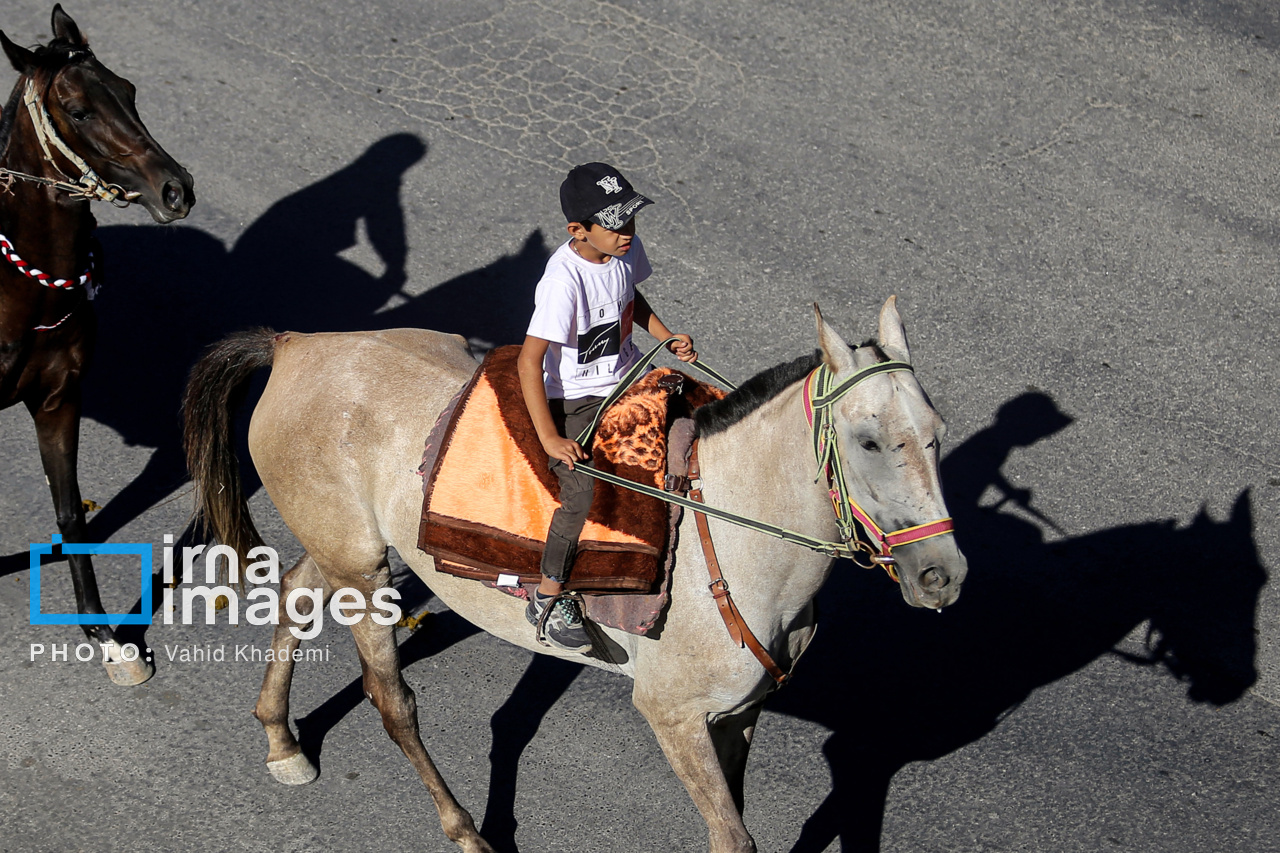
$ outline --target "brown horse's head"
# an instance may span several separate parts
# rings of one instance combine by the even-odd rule
[[[54,131],[68,150],[85,162],[106,184],[120,186],[126,199],[143,204],[157,222],[165,223],[185,217],[195,202],[192,177],[152,137],[135,110],[135,85],[104,67],[89,49],[88,43],[71,17],[55,4],[52,16],[53,41],[32,51],[14,44],[0,31],[0,44],[20,77],[10,108],[21,115],[5,114],[6,123],[27,118],[22,96],[29,82]],[[55,144],[48,147],[60,173],[78,181],[83,170]]]

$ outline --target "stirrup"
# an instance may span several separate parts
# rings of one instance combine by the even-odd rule
[[[569,599],[577,604],[583,630],[594,648],[595,643],[591,632],[586,627],[587,622],[585,601],[578,591],[562,590],[561,592],[546,599],[545,604],[535,625],[535,638],[540,645],[549,648],[558,648],[546,640],[545,626],[555,607],[561,599]],[[538,594],[535,588],[530,600],[536,610],[538,604],[536,599]]]

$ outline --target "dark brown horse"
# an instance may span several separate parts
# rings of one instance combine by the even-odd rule
[[[0,408],[23,402],[34,418],[41,458],[54,501],[59,529],[65,543],[84,542],[85,513],[76,476],[82,379],[91,359],[97,325],[89,300],[98,286],[101,258],[92,236],[95,223],[90,200],[143,205],[158,223],[166,223],[186,216],[194,202],[192,177],[155,142],[137,114],[134,103],[135,86],[101,65],[73,20],[56,4],[52,14],[53,41],[31,50],[15,45],[0,31],[0,45],[20,76],[0,118],[0,327]],[[154,670],[143,658],[122,661],[114,633],[104,616],[103,623],[82,625],[90,640],[109,646],[108,671],[113,681],[127,685],[145,681]],[[90,557],[68,554],[79,615],[104,614]]]

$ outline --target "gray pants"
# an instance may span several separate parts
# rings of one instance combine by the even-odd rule
[[[560,485],[559,498],[561,505],[553,514],[541,560],[540,572],[549,579],[563,584],[567,579],[576,554],[577,545],[592,502],[594,479],[576,470],[571,471],[566,463],[552,459],[549,467],[558,477]],[[561,435],[574,439],[591,424],[604,398],[598,397],[585,397],[571,400],[553,399],[548,401],[558,430]]]

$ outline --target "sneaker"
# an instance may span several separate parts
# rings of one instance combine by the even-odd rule
[[[584,654],[590,652],[592,644],[585,628],[583,616],[576,600],[563,597],[555,600],[553,610],[543,618],[543,614],[555,597],[542,595],[536,589],[525,611],[526,619],[535,626],[542,622],[537,639],[557,649]]]

